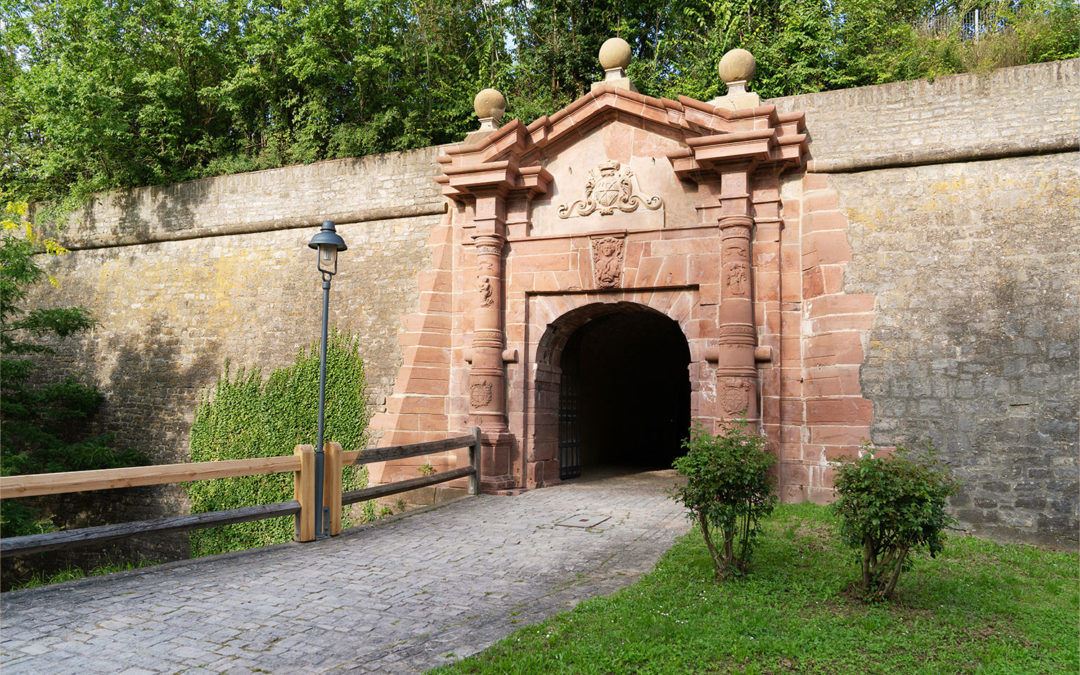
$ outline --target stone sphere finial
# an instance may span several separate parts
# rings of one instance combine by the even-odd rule
[[[744,49],[734,49],[725,53],[721,59],[718,68],[719,77],[727,84],[734,82],[745,82],[752,79],[756,70],[756,61],[752,53]]]
[[[474,110],[478,118],[482,120],[490,119],[494,122],[498,122],[505,113],[506,105],[506,99],[500,92],[492,88],[486,88],[479,92],[474,99]]]
[[[631,59],[631,49],[629,44],[621,38],[613,37],[604,42],[599,51],[599,60],[603,69],[608,70],[618,68],[623,69],[627,67]]]

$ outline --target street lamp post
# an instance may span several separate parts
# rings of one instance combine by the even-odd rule
[[[332,277],[336,274],[338,252],[348,250],[344,240],[336,232],[334,223],[328,220],[323,222],[320,230],[309,243],[309,247],[318,250],[317,267],[322,276],[323,298],[321,333],[321,353],[319,386],[317,442],[315,450],[315,526],[316,538],[325,538],[328,534],[328,519],[324,517],[323,492],[325,465],[324,449],[326,368],[327,354],[329,296]]]

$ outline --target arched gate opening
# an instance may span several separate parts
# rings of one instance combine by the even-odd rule
[[[577,326],[568,337],[558,359],[559,376],[558,434],[560,478],[572,478],[581,474],[582,469],[609,467],[644,469],[670,468],[672,461],[682,453],[681,444],[690,424],[690,385],[688,369],[690,353],[686,339],[677,323],[658,312],[639,306],[631,312],[621,303]]]

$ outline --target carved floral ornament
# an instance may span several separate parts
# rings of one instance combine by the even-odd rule
[[[597,288],[617,288],[621,286],[621,278],[624,256],[624,240],[616,237],[606,237],[592,240],[592,255],[594,279]]]
[[[585,198],[561,205],[558,210],[558,216],[563,219],[575,216],[587,216],[595,212],[605,215],[611,215],[617,210],[623,212],[633,212],[641,205],[650,210],[655,210],[664,205],[660,196],[644,197],[634,194],[634,173],[628,168],[623,168],[619,161],[610,160],[601,163],[598,167],[590,171],[585,187]]]

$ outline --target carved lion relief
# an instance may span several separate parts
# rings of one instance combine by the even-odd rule
[[[597,288],[617,288],[621,286],[621,275],[624,257],[624,240],[614,237],[606,237],[592,241],[592,255],[594,279]]]
[[[664,204],[660,196],[644,197],[634,194],[634,173],[628,168],[623,168],[619,161],[610,160],[602,163],[595,169],[591,170],[586,184],[584,198],[559,206],[558,217],[564,219],[574,216],[587,216],[595,212],[605,215],[611,215],[617,210],[623,212],[633,212],[641,205],[650,210],[657,210]]]

